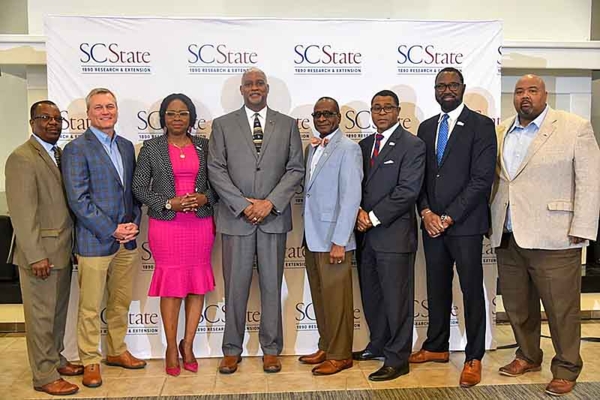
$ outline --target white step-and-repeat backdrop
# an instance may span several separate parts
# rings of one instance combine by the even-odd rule
[[[378,20],[212,19],[71,17],[56,17],[46,19],[49,98],[58,104],[66,120],[63,127],[62,145],[81,134],[88,127],[84,98],[93,87],[107,87],[117,94],[119,109],[118,134],[134,142],[138,150],[144,140],[161,134],[157,109],[162,99],[170,93],[181,92],[191,97],[197,108],[196,134],[209,137],[212,119],[238,108],[243,104],[239,89],[241,74],[245,69],[255,66],[265,70],[270,85],[269,106],[296,118],[305,145],[315,131],[310,115],[315,101],[322,96],[332,96],[340,102],[343,116],[340,128],[352,139],[359,140],[375,131],[369,113],[370,98],[379,90],[390,89],[398,94],[401,104],[400,123],[415,135],[420,122],[440,111],[434,97],[434,76],[442,68],[450,66],[463,70],[466,86],[465,102],[468,106],[498,121],[500,114],[500,53],[502,27],[499,21],[462,22]],[[302,241],[302,187],[293,201],[294,230],[288,237],[282,300],[284,317],[284,354],[302,354],[316,350],[318,336],[308,283],[305,274]],[[127,342],[131,351],[140,357],[162,357],[165,349],[158,299],[146,296],[154,265],[146,238],[146,222],[144,218],[138,241],[141,261],[135,278],[133,302],[130,309]],[[216,289],[207,295],[194,349],[197,356],[220,356],[225,316],[220,243],[217,239],[213,254],[213,266],[217,283]],[[494,348],[496,275],[495,257],[489,245],[484,245],[485,291],[488,308],[486,348]],[[426,335],[428,311],[423,256],[420,251],[417,258],[415,310],[415,347],[420,346]],[[257,331],[260,319],[258,286],[255,278],[247,311],[246,355],[260,354]],[[462,299],[456,278],[455,301],[450,321],[452,326],[451,349],[462,350],[466,343]],[[363,314],[358,283],[354,276],[355,349],[361,349],[368,342],[368,329]],[[67,356],[76,358],[75,326],[78,291],[75,270],[73,278],[67,335]]]

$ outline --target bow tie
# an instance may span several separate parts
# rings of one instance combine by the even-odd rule
[[[325,138],[323,139],[315,137],[314,136],[311,140],[311,146],[316,147],[320,145],[321,145],[324,147],[326,147],[329,142],[329,139]]]

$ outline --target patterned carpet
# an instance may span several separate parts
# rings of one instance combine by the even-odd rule
[[[164,400],[300,400],[340,400],[344,399],[361,400],[417,400],[436,399],[503,400],[514,400],[547,399],[552,398],[544,393],[545,384],[531,384],[529,385],[498,385],[480,386],[469,389],[463,389],[455,387],[449,388],[424,388],[402,389],[333,391],[282,393],[254,394],[179,396],[159,397]],[[569,395],[560,398],[565,400],[576,399],[587,400],[600,399],[600,382],[582,382],[577,384],[574,391]],[[156,399],[156,397],[131,397],[112,400],[145,400]]]

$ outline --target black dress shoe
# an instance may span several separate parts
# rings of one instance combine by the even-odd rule
[[[369,375],[369,380],[374,381],[384,381],[396,379],[400,376],[405,375],[409,373],[409,365],[407,364],[397,368],[390,366],[384,366],[380,368],[380,369]]]
[[[377,359],[382,359],[383,357],[382,355],[378,355],[374,353],[367,349],[363,349],[365,350],[354,352],[352,353],[352,357],[354,360],[363,361]]]

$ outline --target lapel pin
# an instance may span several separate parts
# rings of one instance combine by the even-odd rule
[[[460,126],[464,126],[464,123],[461,121],[457,121],[457,125]]]
[[[388,142],[389,144],[389,146],[395,146],[395,143],[393,142]]]

